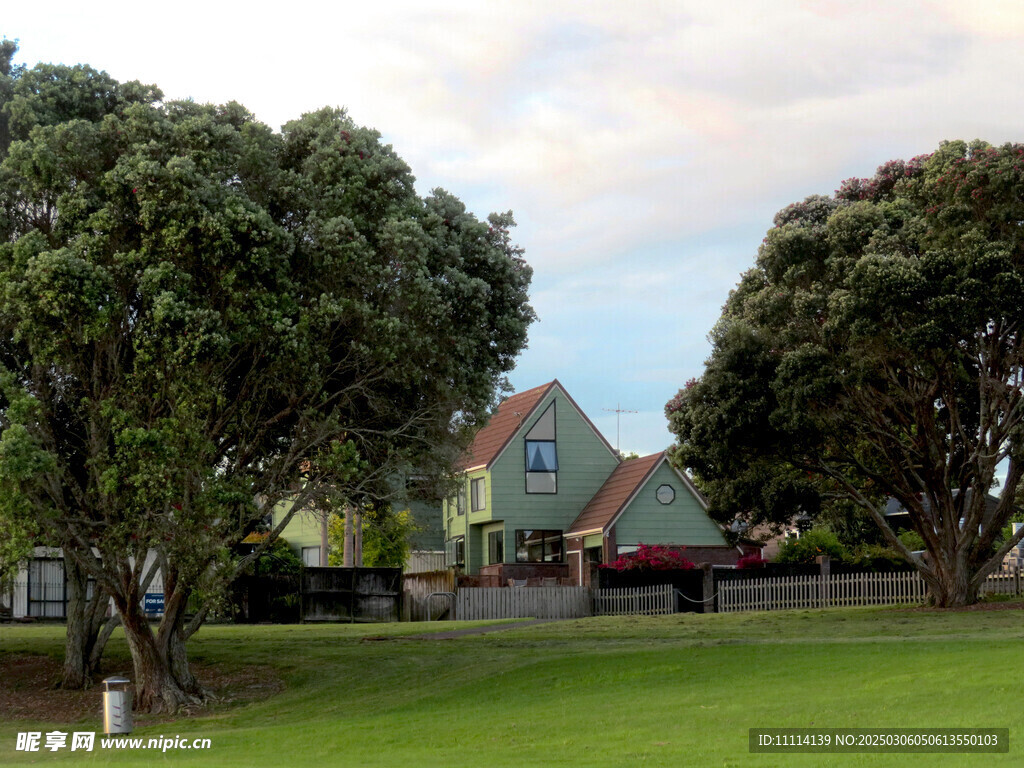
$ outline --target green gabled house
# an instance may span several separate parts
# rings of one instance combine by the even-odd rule
[[[471,575],[489,577],[490,583],[505,584],[508,579],[557,578],[582,584],[591,563],[608,563],[643,544],[657,544],[686,549],[687,557],[696,562],[734,564],[742,553],[727,544],[720,528],[707,516],[705,502],[687,477],[669,465],[665,452],[624,462],[557,380],[506,399],[460,461],[459,492],[443,504],[446,563]]]

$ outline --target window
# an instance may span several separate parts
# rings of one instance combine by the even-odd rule
[[[463,566],[465,559],[465,536],[460,536],[446,541],[445,561],[447,566]]]
[[[562,562],[562,532],[558,530],[546,530],[522,529],[516,531],[516,562],[529,562],[533,563],[546,562]]]
[[[488,534],[488,560],[489,564],[496,564],[504,562],[503,538],[503,530],[493,531]]]
[[[558,466],[556,445],[554,441],[527,440],[525,441],[526,449],[526,493],[557,494],[557,474]]]
[[[660,504],[667,505],[673,502],[675,498],[675,492],[672,486],[668,484],[661,484],[656,491],[656,498]]]
[[[316,567],[321,565],[320,546],[316,546],[312,547],[302,547],[301,551],[303,564],[308,567]]]
[[[557,472],[558,468],[556,445],[554,441],[546,441],[526,440],[527,472]]]
[[[556,434],[556,417],[555,404],[553,401],[525,435],[526,492],[532,494],[557,494],[557,480],[558,464]]]
[[[457,515],[464,515],[466,511],[466,490],[464,482],[460,484],[457,497]]]
[[[26,590],[27,612],[30,617],[61,618],[66,617],[66,582],[63,559],[53,558],[36,558],[28,562]]]
[[[485,478],[476,478],[471,481],[471,507],[472,511],[481,511],[485,509],[486,502],[485,483]]]
[[[557,494],[557,473],[553,472],[528,472],[526,476],[526,492],[529,494]]]

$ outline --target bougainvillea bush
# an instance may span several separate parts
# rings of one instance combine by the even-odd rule
[[[764,560],[759,552],[753,552],[743,556],[737,561],[736,566],[739,569],[750,569],[763,568],[768,561]]]
[[[639,571],[686,570],[693,569],[697,567],[679,551],[660,545],[650,545],[640,544],[635,552],[622,555],[614,562],[600,566],[620,571]]]

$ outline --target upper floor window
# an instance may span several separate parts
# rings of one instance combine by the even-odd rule
[[[457,495],[457,515],[463,515],[466,513],[466,489],[463,481],[460,485]]]
[[[558,468],[556,445],[555,441],[546,441],[526,440],[527,472],[557,472]]]
[[[486,497],[485,478],[476,478],[471,481],[471,510],[475,512],[484,510],[486,506]]]
[[[557,479],[558,465],[556,431],[556,416],[555,403],[552,402],[525,436],[526,493],[551,494],[557,493]]]

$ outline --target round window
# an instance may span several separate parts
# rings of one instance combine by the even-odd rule
[[[656,497],[659,502],[666,505],[672,503],[675,498],[675,492],[672,486],[667,484],[663,484],[657,488]]]

